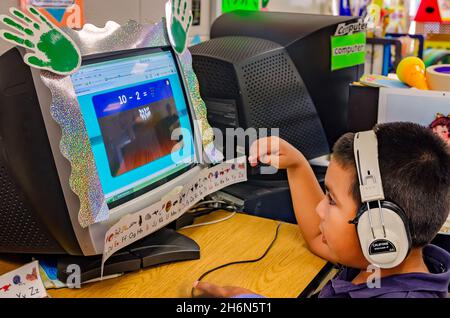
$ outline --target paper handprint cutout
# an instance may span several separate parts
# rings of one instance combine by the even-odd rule
[[[183,54],[187,46],[188,35],[193,19],[191,10],[187,10],[187,0],[171,0],[166,3],[166,15],[167,27],[169,35],[169,39],[173,47],[178,54]]]
[[[11,8],[10,12],[13,17],[5,15],[0,15],[0,21],[15,31],[12,32],[4,30],[0,30],[0,37],[11,43],[25,48],[31,51],[24,56],[24,60],[29,66],[40,69],[47,70],[56,74],[66,76],[75,72],[81,66],[81,55],[77,46],[69,36],[53,24],[34,7],[27,7],[29,13],[33,18],[29,17],[27,13],[15,8]]]

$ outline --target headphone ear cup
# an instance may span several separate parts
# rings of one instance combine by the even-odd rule
[[[400,206],[395,203],[394,202],[385,200],[386,201],[381,201],[381,207],[385,210],[390,210],[394,212],[401,218],[403,227],[406,233],[406,239],[408,246],[408,254],[410,250],[412,243],[411,238],[410,227],[408,219],[404,211]]]
[[[364,256],[370,263],[382,268],[392,268],[399,265],[407,256],[410,250],[410,237],[408,227],[405,223],[406,219],[402,210],[396,205],[391,202],[381,201],[381,207],[382,211],[385,231],[383,229],[378,204],[370,206],[370,214],[372,221],[372,227],[370,220],[368,208],[361,208],[360,215],[357,226],[357,231],[360,243]]]

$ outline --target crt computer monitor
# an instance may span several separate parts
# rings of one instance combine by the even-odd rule
[[[349,17],[282,12],[234,11],[222,15],[213,22],[211,29],[211,40],[189,48],[193,56],[193,66],[199,81],[201,95],[208,109],[208,118],[213,126],[221,128],[280,128],[280,136],[302,151],[308,160],[329,154],[331,147],[341,135],[348,131],[348,106],[349,84],[359,80],[364,68],[363,64],[333,71],[331,67],[331,40],[340,24],[349,24],[358,22],[359,17]]]
[[[23,51],[15,47],[0,58],[0,166],[0,252],[39,253],[50,253],[80,255],[97,255],[102,253],[104,236],[108,228],[126,214],[136,212],[158,201],[175,187],[184,184],[200,170],[198,154],[201,148],[198,130],[193,120],[193,110],[189,100],[178,60],[170,47],[131,50],[85,57],[81,67],[71,78],[90,143],[99,178],[110,211],[109,220],[82,229],[78,221],[80,202],[69,186],[70,164],[62,155],[60,150],[61,130],[50,114],[51,94],[40,78],[40,71],[28,67],[23,61]],[[182,136],[172,141],[172,132],[181,128]]]

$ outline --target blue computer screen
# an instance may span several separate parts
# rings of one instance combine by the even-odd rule
[[[186,98],[175,61],[170,51],[159,51],[107,60],[91,61],[71,77],[88,134],[102,187],[109,205],[149,188],[159,181],[181,171],[195,162],[195,150],[193,146],[193,132]],[[182,137],[177,139],[174,130],[182,131]]]

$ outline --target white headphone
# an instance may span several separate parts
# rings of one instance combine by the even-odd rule
[[[355,219],[349,222],[356,225],[360,244],[364,255],[368,262],[381,268],[392,268],[398,266],[407,256],[411,247],[411,238],[408,224],[408,220],[402,208],[393,202],[385,200],[378,158],[378,143],[376,133],[372,130],[355,134],[354,143],[354,152],[357,172],[362,204]]]

